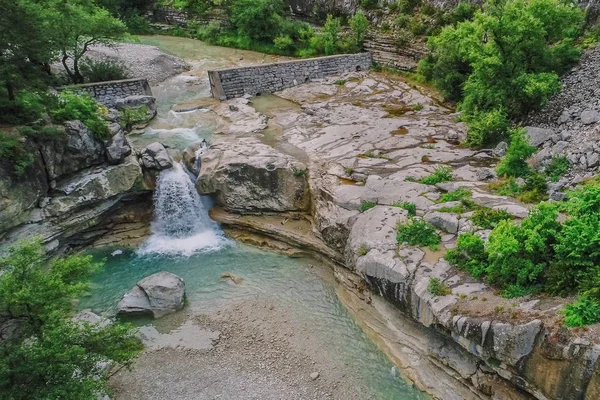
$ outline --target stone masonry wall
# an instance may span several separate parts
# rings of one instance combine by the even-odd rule
[[[357,54],[340,55],[301,60],[297,60],[263,65],[212,71],[208,71],[213,97],[222,100],[249,95],[254,96],[271,93],[316,79],[352,71],[365,70],[371,67],[372,62],[370,53],[361,53]]]
[[[79,93],[88,93],[98,102],[108,107],[114,107],[115,101],[122,98],[135,95],[145,95],[152,96],[152,92],[149,84],[146,79],[129,79],[125,80],[110,81],[86,84],[68,86],[60,88],[59,90],[70,90]]]

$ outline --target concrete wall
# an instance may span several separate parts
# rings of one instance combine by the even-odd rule
[[[358,54],[340,55],[284,62],[247,67],[220,70],[208,71],[213,97],[222,100],[249,95],[253,96],[271,93],[301,84],[310,80],[359,70],[367,70],[371,65],[371,55],[367,52]]]
[[[146,79],[129,79],[125,80],[110,81],[86,84],[66,86],[58,90],[70,90],[79,93],[88,93],[98,102],[108,107],[113,107],[116,100],[130,96],[137,95],[145,95],[152,96],[152,92],[149,84]]]

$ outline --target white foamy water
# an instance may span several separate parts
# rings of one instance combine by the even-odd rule
[[[190,177],[182,165],[176,164],[170,169],[162,171],[158,177],[156,190],[154,196],[155,215],[152,224],[152,235],[138,251],[139,254],[154,254],[190,256],[195,253],[218,250],[229,243],[218,226],[208,215],[209,201],[198,194]]]

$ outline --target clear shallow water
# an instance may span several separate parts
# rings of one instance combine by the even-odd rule
[[[406,383],[400,378],[392,375],[392,364],[367,337],[338,299],[332,282],[327,282],[318,271],[318,266],[312,266],[310,260],[291,258],[239,244],[232,243],[218,251],[197,254],[190,257],[144,256],[130,250],[115,256],[109,255],[113,249],[100,250],[93,253],[98,259],[107,258],[103,271],[93,276],[93,292],[81,300],[80,306],[102,314],[114,314],[118,300],[141,279],[153,273],[166,270],[182,277],[185,281],[190,311],[207,312],[229,302],[258,297],[289,307],[301,318],[307,321],[312,328],[311,333],[327,344],[326,348],[348,367],[350,372],[364,378],[377,399],[423,399],[428,398]],[[244,279],[240,285],[234,285],[227,279],[220,279],[222,272],[229,272]]]

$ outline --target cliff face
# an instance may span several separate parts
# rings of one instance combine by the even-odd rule
[[[98,140],[79,120],[65,123],[66,135],[63,141],[27,140],[26,149],[34,158],[34,162],[21,177],[14,174],[12,167],[4,160],[0,165],[0,246],[10,244],[20,239],[28,239],[38,235],[49,250],[61,250],[70,245],[83,245],[91,242],[106,232],[100,230],[92,234],[93,228],[111,219],[113,224],[119,219],[118,215],[125,210],[123,206],[127,200],[144,200],[150,193],[142,184],[142,170],[118,124],[111,124],[112,138],[105,141]]]

